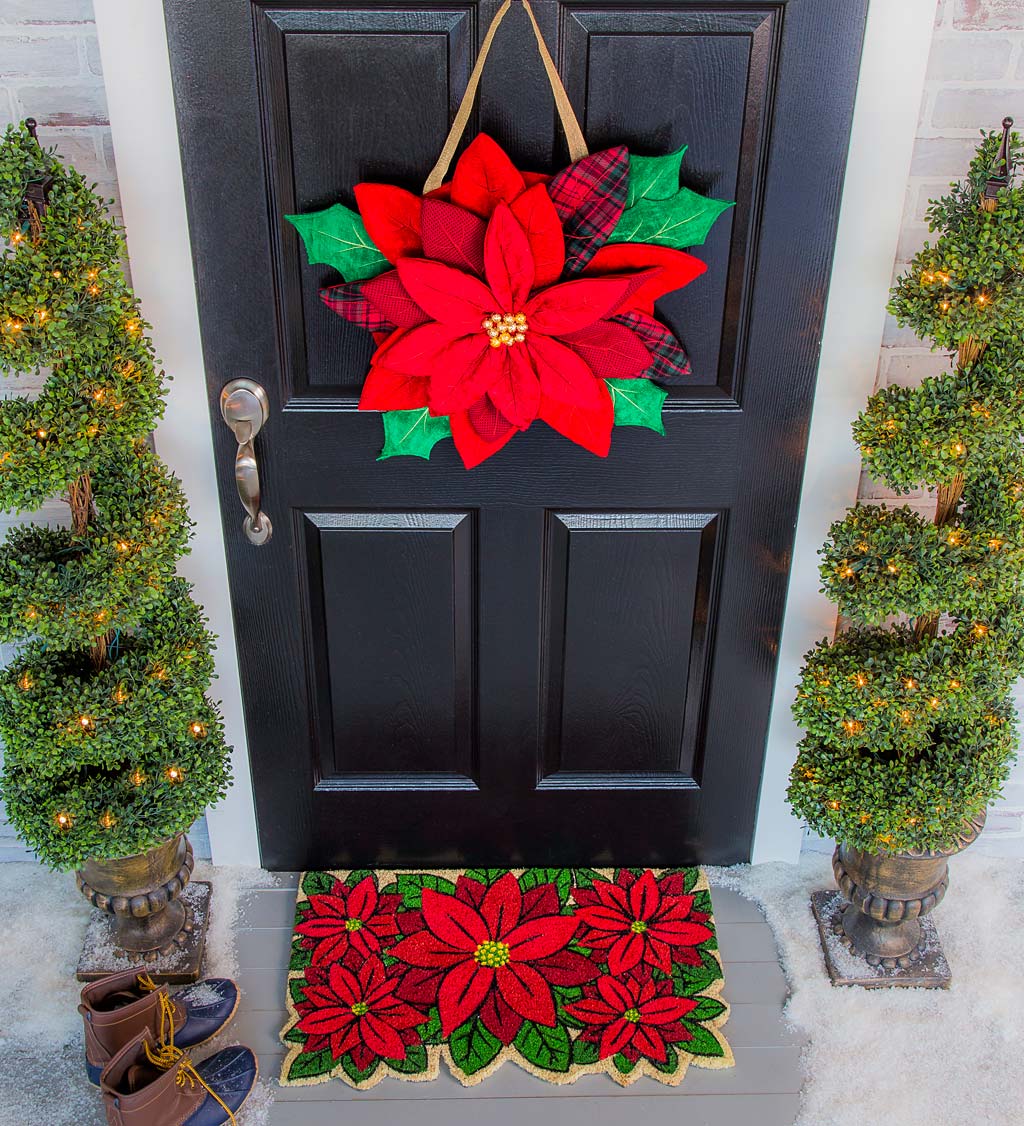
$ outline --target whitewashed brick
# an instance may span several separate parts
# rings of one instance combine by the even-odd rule
[[[102,67],[100,53],[98,44],[98,40],[95,34],[87,34],[82,36],[82,41],[87,69],[93,74],[98,76],[102,76]]]
[[[882,347],[912,348],[920,343],[919,339],[911,328],[899,328],[892,314],[886,313],[882,341]]]
[[[976,148],[976,138],[919,137],[915,145],[910,170],[912,176],[935,178],[940,177],[959,178],[964,175]]]
[[[887,357],[884,367],[885,386],[895,386],[912,387],[917,386],[925,378],[939,375],[950,370],[948,360],[943,353],[934,353],[926,350],[921,352],[904,352],[891,354]]]
[[[104,88],[101,80],[94,77],[81,77],[74,80],[58,83],[25,83],[14,87],[13,92],[16,112],[21,117],[32,116],[42,125],[66,126],[106,124],[109,120]]]
[[[70,35],[20,35],[2,34],[0,38],[0,70],[5,78],[10,76],[38,78],[51,77],[68,77],[76,75],[80,68],[77,38]]]
[[[4,0],[0,7],[0,22],[16,24],[57,24],[93,22],[94,16],[92,0]]]
[[[905,224],[901,230],[898,243],[898,257],[902,260],[912,260],[929,237],[928,228],[922,224]]]
[[[932,126],[941,129],[997,129],[1006,115],[1020,117],[1024,111],[1024,91],[1017,89],[984,90],[952,87],[939,91],[932,114]],[[972,138],[972,145],[976,143]]]
[[[983,33],[964,34],[936,37],[933,42],[928,64],[927,77],[929,81],[945,83],[953,81],[971,82],[1000,80],[1006,74],[1013,53],[1014,41],[1006,36],[995,36]]]
[[[954,0],[953,11],[953,27],[957,29],[970,30],[1017,30],[1024,29],[1024,9],[1018,0]]]

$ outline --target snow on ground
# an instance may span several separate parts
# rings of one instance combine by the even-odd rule
[[[91,908],[77,892],[72,875],[51,873],[32,863],[0,864],[0,1089],[4,1094],[4,1106],[0,1107],[0,1126],[24,1126],[29,1123],[45,1123],[49,1126],[98,1126],[105,1122],[98,1091],[85,1080],[81,1017],[77,1010],[81,985],[73,978]],[[238,968],[233,934],[241,903],[248,888],[274,882],[276,877],[251,869],[220,867],[215,870],[200,861],[194,874],[197,879],[213,879],[215,888],[207,951],[207,974],[237,978]],[[270,1086],[261,1079],[239,1117],[239,1126],[266,1126],[272,1099]],[[231,1042],[229,1026],[222,1037],[195,1055],[198,1059]]]
[[[951,886],[933,916],[954,978],[950,990],[832,988],[825,970],[816,925],[809,909],[810,892],[834,885],[828,856],[805,854],[798,866],[778,863],[707,871],[712,886],[730,887],[760,904],[774,932],[792,993],[786,1008],[787,1019],[810,1036],[804,1059],[805,1082],[800,1126],[858,1126],[891,1121],[906,1126],[961,1126],[964,1122],[1017,1126],[1024,1122],[1024,978],[1024,862],[973,855],[969,851],[950,861]]]

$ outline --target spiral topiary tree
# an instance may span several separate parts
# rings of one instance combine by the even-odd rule
[[[225,792],[230,779],[220,716],[205,694],[213,672],[211,636],[185,582],[175,576],[176,560],[187,551],[191,527],[180,484],[147,446],[147,437],[163,410],[164,386],[135,296],[121,271],[125,249],[120,230],[83,178],[40,147],[28,125],[8,127],[0,146],[0,227],[6,244],[0,263],[0,366],[5,374],[48,371],[41,394],[0,401],[0,511],[31,511],[54,497],[64,497],[70,507],[70,527],[16,526],[0,548],[0,640],[22,643],[13,662],[0,675],[0,732],[5,748],[0,794],[19,836],[52,868],[73,868],[88,858],[118,858],[147,850],[187,827]]]
[[[1021,329],[1024,322],[1024,193],[1010,175],[1021,144],[1007,122],[1002,136],[985,133],[965,180],[928,208],[927,220],[937,239],[926,244],[893,289],[889,308],[898,321],[952,356],[951,369],[912,388],[891,386],[875,393],[852,428],[868,470],[898,495],[925,486],[935,491],[936,509],[930,522],[906,506],[858,505],[833,527],[821,554],[824,588],[850,626],[807,655],[793,715],[806,732],[788,789],[790,804],[815,830],[865,852],[891,853],[950,848],[968,819],[977,819],[998,794],[1016,751],[1015,715],[1008,692],[1024,668],[1024,624],[1020,580],[1024,559],[1024,375]]]

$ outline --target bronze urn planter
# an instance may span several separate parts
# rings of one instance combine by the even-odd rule
[[[77,976],[80,981],[95,980],[129,963],[147,962],[154,980],[176,982],[198,980],[209,913],[210,884],[197,882],[189,887],[194,866],[193,848],[185,835],[180,833],[147,851],[118,859],[88,859],[75,876],[80,893],[101,913],[91,922]]]
[[[816,892],[811,900],[817,922],[832,984],[857,984],[867,986],[949,987],[950,975],[930,913],[942,900],[949,884],[948,859],[974,843],[984,826],[985,813],[972,820],[965,820],[957,840],[948,848],[895,854],[869,853],[840,843],[833,854],[833,870],[840,892]],[[836,940],[863,964],[862,970],[836,954]]]

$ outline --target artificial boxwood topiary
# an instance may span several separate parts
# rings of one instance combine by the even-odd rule
[[[835,524],[821,554],[822,588],[839,606],[849,628],[809,652],[792,712],[806,734],[790,779],[789,804],[815,830],[872,853],[949,848],[958,838],[965,819],[977,816],[997,797],[1017,748],[1010,687],[1024,671],[1024,609],[1021,581],[1024,547],[1024,349],[1024,191],[1008,177],[1004,187],[988,181],[1010,170],[999,162],[1000,139],[985,134],[966,179],[928,209],[929,223],[940,236],[922,250],[892,291],[890,310],[898,320],[954,354],[952,369],[911,388],[891,386],[874,394],[852,428],[870,473],[900,495],[931,487],[937,494],[933,521],[908,508],[860,504]],[[1015,133],[1008,138],[1008,166],[1020,157],[1021,142]]]
[[[146,850],[187,827],[226,791],[230,777],[220,715],[205,695],[212,675],[212,639],[185,583],[174,577],[177,560],[187,550],[191,525],[180,484],[146,445],[146,436],[163,412],[163,384],[137,303],[120,267],[125,250],[119,229],[81,176],[41,149],[27,127],[9,127],[0,146],[0,230],[7,233],[0,265],[0,365],[5,373],[44,371],[42,393],[0,401],[0,509],[20,512],[62,495],[71,508],[71,527],[17,526],[0,547],[0,640],[25,642],[0,679],[0,733],[5,745],[0,795],[21,838],[53,867],[74,867],[89,857],[114,858]],[[27,184],[48,176],[53,181],[42,212],[26,206]]]

